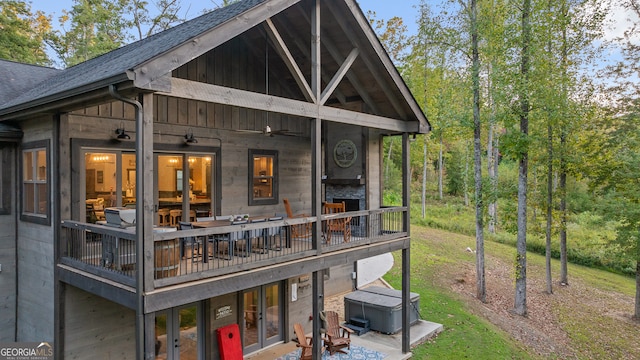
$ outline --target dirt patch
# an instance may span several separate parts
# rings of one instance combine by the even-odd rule
[[[471,263],[453,266],[444,266],[439,269],[440,275],[435,277],[441,286],[450,288],[454,292],[476,313],[508,333],[527,348],[529,353],[545,358],[640,359],[640,348],[630,344],[637,344],[633,334],[637,334],[638,326],[630,318],[633,302],[632,297],[596,290],[573,278],[570,286],[563,286],[556,282],[553,286],[553,294],[547,294],[544,269],[534,266],[527,266],[527,317],[513,314],[515,287],[513,266],[496,257],[485,256],[486,294],[486,303],[479,302],[476,297],[476,286],[475,265]],[[619,334],[629,334],[629,339],[619,339]],[[624,342],[626,346],[615,346],[616,341]],[[475,262],[475,254],[469,253],[471,261]],[[585,337],[590,345],[584,347]],[[579,341],[574,341],[572,337],[583,338]]]

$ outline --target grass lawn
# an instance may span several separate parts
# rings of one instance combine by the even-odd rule
[[[462,269],[475,274],[475,256],[465,251],[467,247],[475,249],[475,237],[436,230],[413,224],[412,229],[411,270],[411,291],[420,294],[420,313],[422,318],[444,325],[444,331],[436,338],[412,350],[415,359],[518,359],[563,358],[559,355],[543,355],[519,341],[513,336],[490,321],[477,311],[479,303],[472,295],[476,285],[467,278],[467,293],[454,292],[451,285],[458,281]],[[526,322],[535,326],[541,323],[552,327],[554,332],[562,335],[562,344],[578,358],[609,359],[640,359],[640,342],[636,340],[640,330],[640,325],[629,320],[629,313],[632,308],[635,285],[633,278],[591,268],[569,264],[569,287],[559,287],[555,278],[553,295],[544,294],[544,256],[528,254],[528,286],[535,296],[527,297],[532,310],[535,301],[545,302],[548,319],[534,319],[541,314],[532,311],[526,321],[517,317],[503,317],[503,321]],[[500,263],[502,267],[511,267],[515,257],[515,249],[509,245],[486,241],[485,246],[487,267]],[[401,288],[401,253],[395,253],[395,267],[383,278],[396,288]],[[507,280],[501,291],[507,300],[505,306],[511,306],[513,297],[512,274],[506,271]],[[552,267],[555,277],[559,271],[558,261],[553,260]],[[495,286],[496,279],[487,278],[487,282]],[[539,331],[544,334],[548,327]]]

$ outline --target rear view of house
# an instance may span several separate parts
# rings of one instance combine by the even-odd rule
[[[429,131],[428,122],[354,0],[243,0],[63,71],[0,61],[0,70],[11,74],[12,82],[0,89],[0,151],[2,160],[0,221],[4,230],[0,237],[1,341],[49,341],[58,358],[218,359],[220,354],[219,331],[237,326],[244,355],[293,338],[293,323],[302,323],[307,332],[320,333],[319,316],[326,297],[356,288],[357,260],[398,250],[402,250],[403,304],[409,304],[409,230],[408,147],[410,135]],[[402,139],[404,205],[387,207],[382,200],[382,143],[384,136],[397,136]],[[403,351],[409,352],[409,312],[403,307]]]

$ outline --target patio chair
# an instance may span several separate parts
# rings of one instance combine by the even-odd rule
[[[291,237],[294,239],[305,238],[310,238],[312,234],[312,223],[306,223],[304,224],[299,224],[290,226]],[[306,214],[298,214],[294,215],[291,209],[290,203],[287,198],[284,198],[283,201],[288,218],[301,218],[310,216]]]
[[[312,341],[312,337],[306,336],[302,325],[298,323],[294,323],[293,327],[297,338],[297,342],[296,347],[301,347],[302,349],[299,360],[311,360],[313,352]],[[321,353],[324,353],[325,347],[322,347]]]
[[[350,350],[350,334],[353,333],[353,330],[339,324],[338,314],[334,311],[326,311],[323,316],[326,323],[326,331],[323,339],[326,347],[328,348],[330,355],[332,355],[337,352],[346,353],[343,349],[345,347]]]
[[[330,245],[333,232],[341,233],[343,237],[343,242],[349,242],[351,237],[351,221],[352,217],[345,217],[343,218],[327,220],[326,219],[324,229],[325,227],[325,233],[326,243]],[[346,209],[344,201],[339,203],[324,203],[324,214],[332,214],[345,213]]]

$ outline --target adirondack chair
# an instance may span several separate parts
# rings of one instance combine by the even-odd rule
[[[301,347],[302,349],[299,360],[311,360],[313,351],[312,344],[312,337],[306,336],[302,325],[298,323],[294,323],[294,331],[296,335],[298,344],[297,342],[296,347]],[[326,347],[322,347],[321,353],[323,353]]]
[[[332,355],[337,352],[346,354],[347,353],[343,350],[345,347],[350,350],[350,335],[354,331],[344,326],[340,325],[337,312],[332,311],[326,311],[324,315],[326,323],[326,331],[323,338],[325,345],[329,351],[330,355]]]
[[[333,219],[325,221],[325,239],[327,244],[331,244],[332,233],[341,233],[343,238],[343,242],[349,242],[351,237],[351,217],[347,217],[345,218]],[[339,203],[324,203],[324,214],[334,214],[343,213],[347,210],[344,202]]]
[[[311,223],[302,224],[294,225],[290,226],[291,236],[294,239],[306,238],[310,238],[312,234],[312,228]],[[298,214],[294,215],[289,202],[288,199],[284,198],[283,201],[288,218],[295,218],[306,217],[310,215],[304,214]]]

